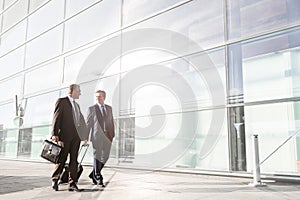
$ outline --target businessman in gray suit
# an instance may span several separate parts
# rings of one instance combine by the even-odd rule
[[[90,135],[90,139],[92,143],[93,149],[94,159],[93,170],[89,176],[92,180],[94,184],[98,184],[104,187],[103,178],[101,171],[107,161],[109,157],[112,142],[115,135],[114,128],[114,121],[112,111],[112,107],[108,105],[104,104],[106,96],[106,92],[103,90],[97,90],[96,93],[96,99],[97,103],[95,105],[88,107],[87,120],[87,124],[88,132]]]

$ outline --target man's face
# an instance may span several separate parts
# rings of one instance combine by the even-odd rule
[[[74,88],[72,95],[72,98],[75,99],[79,99],[80,94],[81,96],[81,91],[79,86],[78,88]]]
[[[103,93],[101,92],[97,93],[96,94],[96,101],[100,104],[104,104],[105,98]]]

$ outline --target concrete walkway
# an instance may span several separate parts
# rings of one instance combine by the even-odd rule
[[[246,200],[295,200],[300,199],[300,185],[296,184],[288,184],[268,182],[266,187],[252,187],[247,184],[253,180],[249,179],[186,174],[133,170],[124,169],[104,168],[103,173],[107,186],[104,188],[93,185],[88,177],[88,175],[91,170],[91,166],[84,166],[84,171],[77,185],[85,190],[81,193],[71,192],[67,190],[67,185],[60,185],[59,191],[56,192],[52,190],[50,177],[53,170],[53,165],[49,163],[42,163],[4,160],[0,160],[0,200],[22,200],[26,199],[43,200],[72,200],[81,199],[83,200],[96,199],[110,200],[108,199],[121,200],[178,200]]]

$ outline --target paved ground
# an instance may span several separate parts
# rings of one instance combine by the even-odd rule
[[[156,172],[122,169],[104,168],[103,172],[107,187],[103,188],[99,186],[92,185],[88,177],[91,167],[89,166],[84,166],[84,171],[77,186],[84,189],[82,193],[70,192],[67,189],[67,185],[60,185],[60,190],[56,192],[52,190],[50,177],[54,165],[46,163],[26,162],[20,161],[0,160],[0,199],[7,200],[15,199],[20,200],[28,199],[41,200],[66,200],[70,199],[74,200],[79,199],[85,200],[94,199],[102,199],[107,200],[111,199],[142,200],[187,200],[259,200],[285,200],[289,199],[294,200],[300,199],[300,185],[296,184],[288,184],[268,182],[266,187],[252,187],[247,185],[252,179],[235,178],[214,176],[197,175],[174,173]]]

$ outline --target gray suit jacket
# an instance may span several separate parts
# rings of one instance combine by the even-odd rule
[[[102,126],[104,120],[101,112],[97,104],[93,105],[88,108],[87,119],[87,124],[88,132],[90,135],[90,139],[92,143],[96,142],[96,144],[100,138],[101,140],[101,134],[106,136],[110,141],[112,141],[115,135],[114,128],[114,121],[112,111],[112,107],[108,105],[105,104],[106,112],[106,131],[105,133]]]

